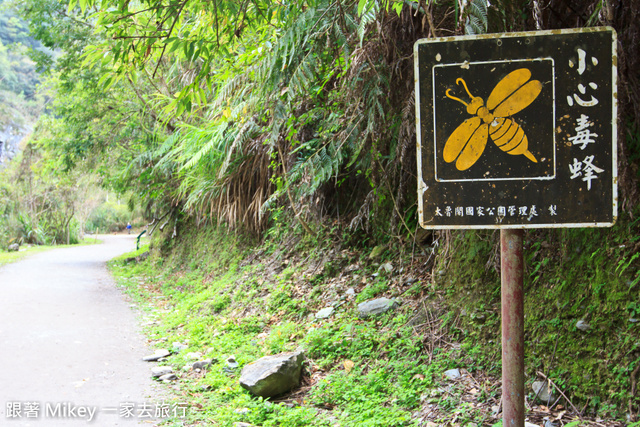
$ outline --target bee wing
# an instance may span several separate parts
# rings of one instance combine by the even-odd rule
[[[469,168],[476,162],[484,150],[488,139],[488,125],[483,123],[482,119],[476,116],[466,120],[455,129],[446,142],[443,152],[443,158],[448,164],[456,160],[456,168],[461,171]]]
[[[486,107],[492,112],[495,117],[507,117],[515,114],[525,108],[534,101],[542,90],[542,83],[537,80],[533,80],[529,81],[531,74],[530,70],[525,68],[521,68],[510,73],[501,80],[492,91],[487,101]]]

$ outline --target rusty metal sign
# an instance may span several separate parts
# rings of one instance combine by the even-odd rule
[[[418,194],[420,223],[425,228],[518,228],[611,226],[617,217],[617,155],[616,151],[617,83],[616,33],[610,27],[426,39],[420,40],[414,46],[418,148]]]

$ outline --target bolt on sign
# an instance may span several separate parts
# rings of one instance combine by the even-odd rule
[[[425,228],[518,228],[611,226],[617,218],[617,81],[616,32],[608,27],[424,39],[414,45],[416,97],[419,212],[421,225]]]

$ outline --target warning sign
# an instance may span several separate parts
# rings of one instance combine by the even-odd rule
[[[426,228],[517,228],[611,226],[617,216],[616,95],[616,33],[610,28],[587,29],[472,36],[419,40],[415,46],[419,210],[421,225]]]

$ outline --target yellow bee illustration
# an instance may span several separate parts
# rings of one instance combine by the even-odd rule
[[[470,104],[451,95],[451,89],[447,89],[446,96],[461,103],[467,107],[467,112],[475,116],[466,120],[455,129],[446,142],[443,152],[443,158],[448,163],[454,162],[457,169],[461,171],[468,169],[478,160],[485,149],[489,135],[496,145],[503,151],[511,155],[523,155],[536,164],[537,160],[528,149],[528,140],[522,128],[510,117],[528,106],[535,100],[542,90],[542,83],[537,80],[531,80],[531,71],[525,68],[521,68],[510,73],[501,80],[492,91],[485,106],[482,98],[471,95],[465,81],[461,78],[456,79],[456,85],[462,83],[471,100]]]

